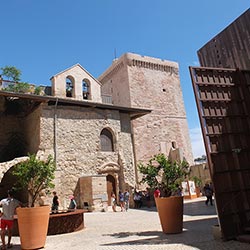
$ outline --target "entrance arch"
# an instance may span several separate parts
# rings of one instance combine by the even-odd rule
[[[109,162],[104,164],[99,168],[98,174],[104,174],[106,175],[107,189],[108,202],[108,206],[111,206],[111,194],[113,191],[117,198],[117,190],[119,185],[120,179],[120,165],[114,162]]]
[[[7,197],[7,194],[8,190],[13,190],[14,192],[14,197],[23,203],[27,203],[28,201],[28,193],[27,189],[16,189],[14,188],[15,184],[17,181],[17,177],[12,174],[12,171],[15,166],[12,166],[3,176],[0,182],[0,200]]]
[[[116,197],[117,195],[116,186],[117,182],[116,184],[116,179],[113,175],[109,174],[106,176],[107,186],[108,202],[108,206],[109,206],[113,205],[111,203],[111,197],[112,191],[115,195]]]

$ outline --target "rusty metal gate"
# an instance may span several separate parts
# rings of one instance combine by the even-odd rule
[[[190,72],[203,135],[211,177],[214,185],[217,208],[219,220],[223,236],[227,240],[237,238],[237,236],[243,234],[245,229],[250,226],[250,71],[243,71],[231,69],[218,69],[212,68],[190,67]]]

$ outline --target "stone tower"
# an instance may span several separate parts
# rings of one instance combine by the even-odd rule
[[[114,62],[98,79],[102,84],[101,91],[103,95],[112,96],[112,101],[114,105],[152,109],[151,113],[143,117],[137,119],[133,121],[133,132],[136,161],[146,161],[155,154],[160,153],[164,153],[168,155],[172,150],[177,151],[191,164],[193,163],[192,151],[183,99],[180,83],[178,65],[177,63],[150,57],[130,53],[126,53]]]

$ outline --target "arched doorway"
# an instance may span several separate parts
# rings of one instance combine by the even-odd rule
[[[116,180],[114,176],[109,174],[106,177],[107,185],[108,201],[108,206],[111,206],[111,193],[114,192],[117,198],[116,185]]]
[[[15,184],[17,181],[17,177],[12,174],[12,171],[14,167],[13,165],[4,175],[1,180],[0,185],[0,200],[7,197],[7,194],[8,190],[12,189],[14,192],[14,197],[23,203],[27,203],[28,199],[28,193],[27,189],[20,190],[15,188]]]

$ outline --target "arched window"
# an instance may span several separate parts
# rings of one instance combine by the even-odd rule
[[[107,129],[106,128],[102,130],[100,135],[101,151],[114,151],[113,136],[111,132]]]
[[[176,141],[172,141],[171,144],[172,144],[172,148],[175,149],[177,148],[177,144]]]
[[[70,76],[69,75],[66,79],[66,97],[73,97],[74,80],[74,78]]]
[[[88,80],[87,79],[83,79],[85,80],[82,80],[82,87],[83,99],[90,99],[90,84]]]

